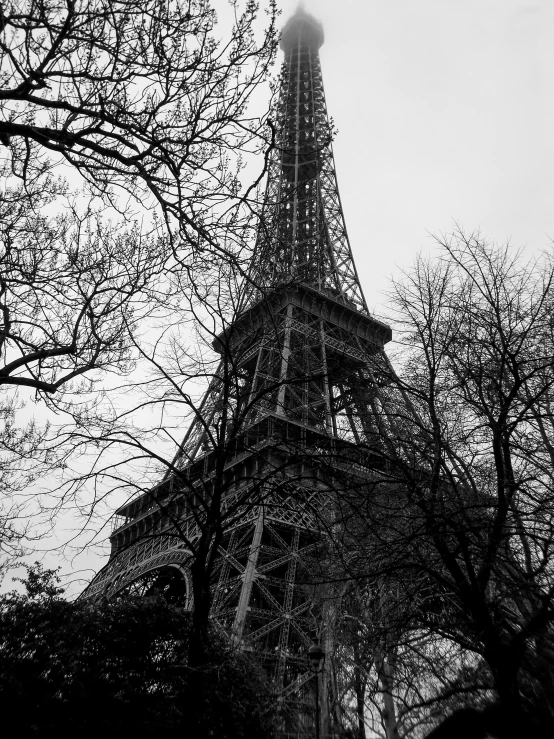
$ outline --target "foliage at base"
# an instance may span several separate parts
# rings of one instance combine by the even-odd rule
[[[67,602],[50,587],[50,593],[34,592],[25,596],[13,593],[0,599],[0,692],[3,698],[2,735],[5,739],[48,736],[65,737],[163,737],[237,739],[271,739],[274,720],[271,697],[255,664],[232,648],[222,635],[212,632],[208,664],[200,670],[193,670],[186,665],[190,627],[188,613],[158,598],[126,599],[103,603]]]

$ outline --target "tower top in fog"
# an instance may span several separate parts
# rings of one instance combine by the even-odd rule
[[[323,27],[320,21],[308,13],[300,6],[293,16],[288,20],[283,29],[280,44],[286,55],[295,45],[305,45],[318,50],[322,45],[324,41],[324,36]]]

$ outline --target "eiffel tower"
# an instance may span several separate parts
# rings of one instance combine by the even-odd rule
[[[283,28],[281,43],[284,56],[280,93],[274,119],[275,145],[270,155],[267,187],[256,249],[243,309],[215,343],[224,364],[232,356],[233,371],[240,376],[240,396],[246,409],[229,458],[229,499],[252,484],[254,468],[264,471],[263,495],[258,493],[227,528],[219,546],[212,587],[212,616],[241,646],[256,655],[278,694],[283,710],[283,737],[314,736],[314,679],[306,656],[316,640],[327,654],[319,687],[321,737],[335,736],[330,715],[333,638],[331,616],[321,587],[315,585],[311,562],[321,540],[319,516],[325,514],[325,473],[317,460],[337,449],[368,448],[382,431],[386,399],[380,390],[379,367],[385,361],[383,347],[391,338],[390,328],[370,315],[358,279],[347,234],[338,189],[319,56],[324,37],[321,23],[300,9]],[[156,507],[151,493],[135,499],[118,510],[110,560],[92,581],[82,597],[112,596],[124,589],[144,592],[154,587],[190,598],[189,553],[179,537],[146,535]],[[206,441],[206,429],[214,423],[222,403],[223,383],[216,375],[202,404],[202,422],[194,421],[184,439],[177,464],[189,480],[209,478],[213,455]],[[193,538],[195,523],[185,502],[174,505]],[[156,495],[172,490],[179,497],[174,474],[161,482]]]

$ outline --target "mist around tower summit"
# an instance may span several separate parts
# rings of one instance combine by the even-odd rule
[[[113,0],[17,0],[0,11],[0,682],[3,736],[110,736],[246,739],[511,739],[554,734],[554,370],[552,213],[553,9],[543,0],[469,0],[460,7],[431,0],[293,2]]]

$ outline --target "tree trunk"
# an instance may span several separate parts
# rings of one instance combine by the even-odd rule
[[[393,695],[394,675],[394,659],[386,655],[382,654],[380,659],[377,663],[379,670],[383,696],[384,707],[381,713],[385,727],[387,739],[399,739],[399,737],[395,707]]]
[[[211,604],[211,598],[209,577],[201,563],[195,561],[191,567],[191,572],[194,600],[188,658],[190,667],[194,669],[201,668],[206,665],[207,657],[209,619]]]
[[[365,724],[365,692],[366,682],[362,670],[359,665],[359,657],[355,652],[355,657],[356,663],[354,669],[354,689],[356,697],[357,734],[357,739],[366,739]]]

